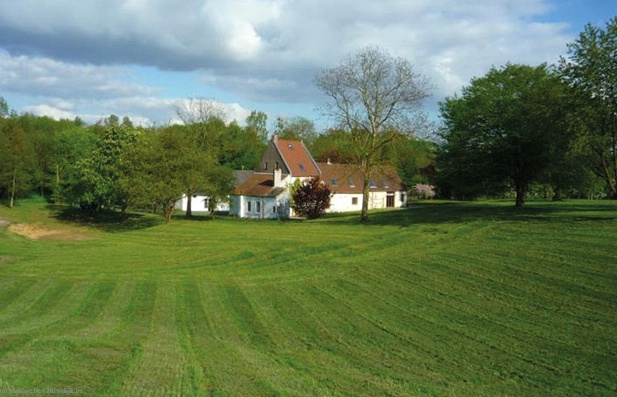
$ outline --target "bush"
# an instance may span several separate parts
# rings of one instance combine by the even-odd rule
[[[294,191],[292,195],[292,202],[291,207],[298,215],[313,219],[320,217],[330,205],[330,189],[319,178],[315,178],[300,184]]]

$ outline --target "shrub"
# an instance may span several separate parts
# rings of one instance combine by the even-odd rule
[[[307,217],[309,219],[314,219],[320,217],[330,205],[330,189],[319,178],[315,178],[300,184],[294,191],[292,195],[292,202],[291,207],[298,215]]]

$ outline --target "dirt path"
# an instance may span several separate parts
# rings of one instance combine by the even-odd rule
[[[64,240],[78,241],[79,240],[89,240],[93,237],[76,228],[62,228],[56,229],[48,228],[42,225],[36,224],[10,224],[7,229],[13,233],[35,240],[43,239]]]

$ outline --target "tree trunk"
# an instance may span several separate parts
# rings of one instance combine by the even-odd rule
[[[188,218],[192,217],[192,199],[193,193],[194,192],[190,191],[186,193],[187,197],[187,206],[185,215],[187,219]]]
[[[164,220],[166,224],[169,224],[171,220],[173,212],[174,206],[174,202],[172,201],[166,201],[164,205]]]
[[[364,223],[368,222],[369,192],[370,192],[370,173],[371,169],[369,160],[363,165],[363,193],[361,214],[360,221]]]
[[[516,191],[515,207],[520,208],[524,207],[525,203],[526,188],[525,184],[520,183],[516,183],[515,189]]]
[[[16,176],[17,170],[15,167],[13,175],[12,184],[11,194],[9,208],[13,208],[14,204],[15,195],[16,181]]]

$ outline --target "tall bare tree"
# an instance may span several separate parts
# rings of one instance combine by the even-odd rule
[[[371,170],[380,162],[379,155],[386,146],[393,144],[401,134],[413,134],[413,122],[421,113],[422,100],[429,95],[430,87],[427,79],[416,72],[408,60],[398,57],[394,57],[384,50],[373,47],[367,47],[350,56],[338,66],[321,71],[316,78],[317,87],[330,99],[324,108],[326,114],[334,118],[341,128],[348,130],[350,138],[356,150],[356,164],[363,175],[363,198],[361,216],[363,222],[368,220],[369,191]]]

